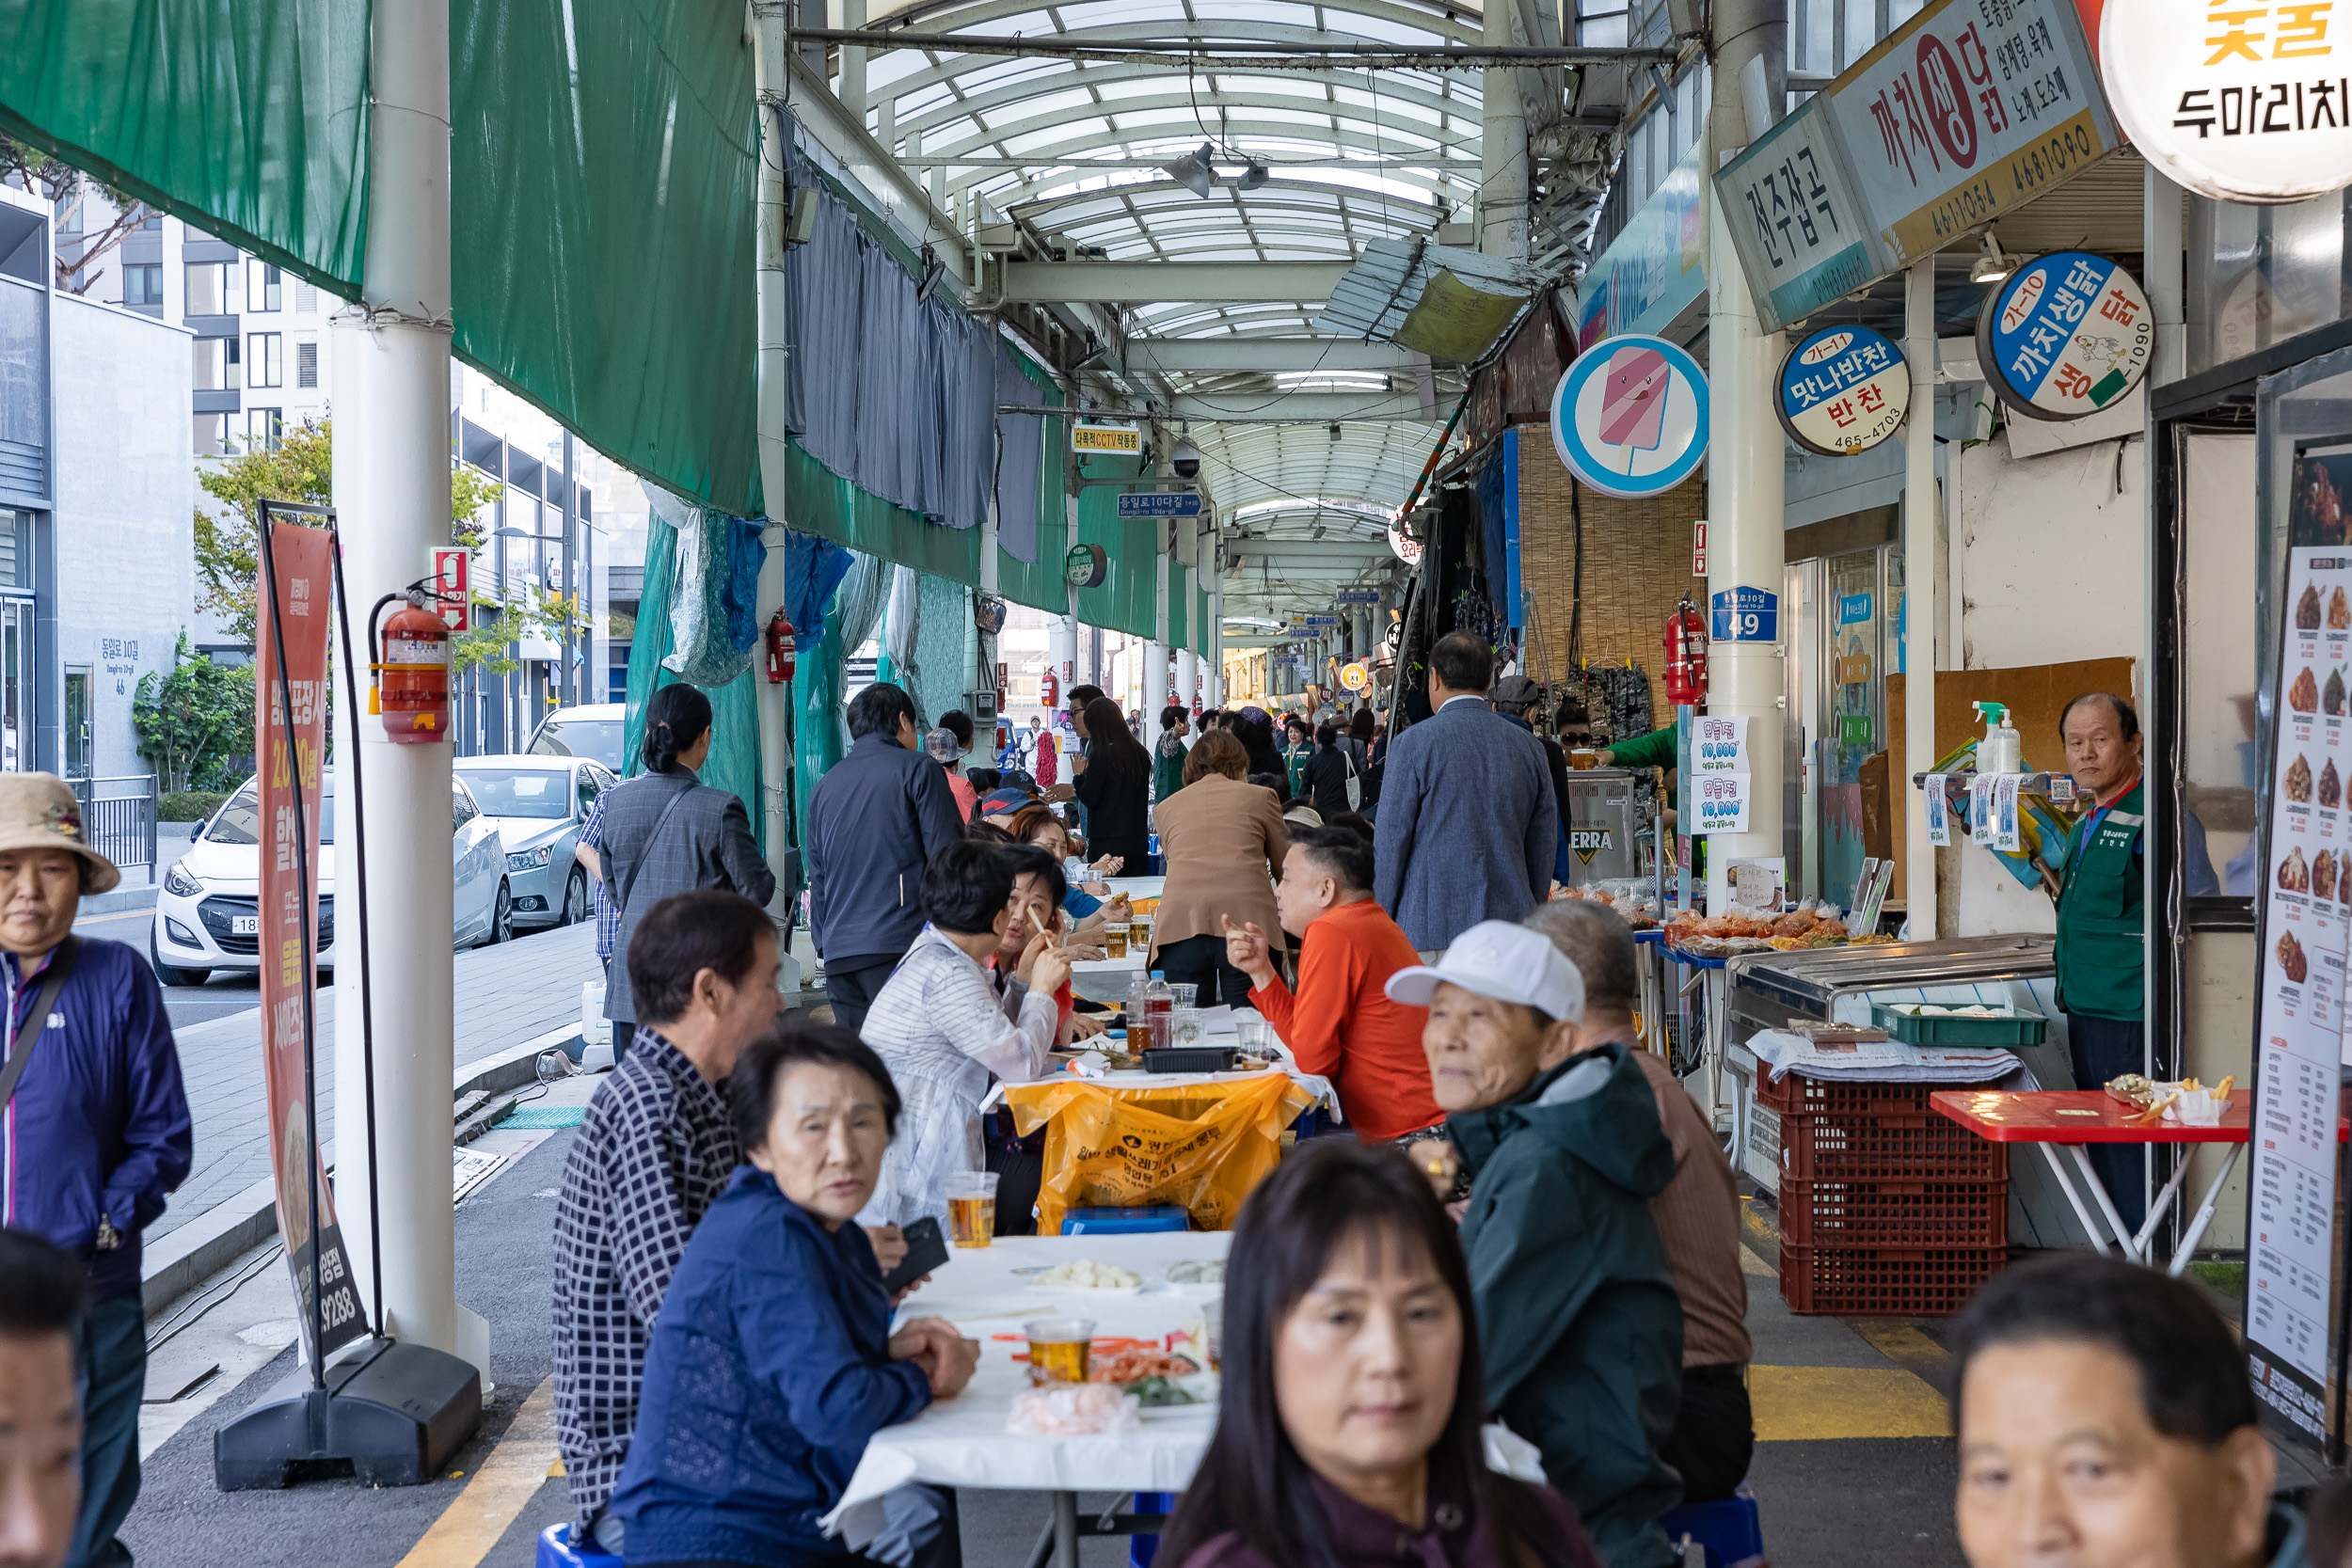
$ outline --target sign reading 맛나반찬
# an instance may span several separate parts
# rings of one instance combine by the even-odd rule
[[[2338,37],[2352,19],[2324,0],[2120,0],[2107,6],[2100,25],[2100,67],[2116,118],[2139,151],[2178,184],[2217,200],[2261,203],[2296,201],[2352,185],[2352,43]]]
[[[1776,409],[1785,429],[1802,448],[1821,455],[1853,455],[1887,440],[1901,428],[1908,408],[1911,376],[1907,362],[1896,344],[1877,329],[1856,325],[1820,329],[1792,346],[1781,368]]]

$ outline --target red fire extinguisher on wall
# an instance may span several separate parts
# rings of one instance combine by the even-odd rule
[[[1707,700],[1707,634],[1697,608],[1686,594],[1670,618],[1663,638],[1668,701],[1676,706],[1699,705]]]
[[[448,739],[450,727],[449,678],[452,633],[441,614],[425,607],[429,595],[424,582],[379,599],[371,615],[370,646],[376,657],[371,667],[370,713],[382,717],[388,738],[397,744],[430,743]],[[389,618],[383,615],[386,607],[405,600]]]
[[[775,610],[764,632],[767,649],[767,679],[771,684],[788,684],[793,680],[796,669],[796,630],[780,607]]]

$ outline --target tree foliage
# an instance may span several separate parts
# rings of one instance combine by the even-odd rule
[[[0,182],[11,183],[49,202],[53,213],[62,217],[76,199],[96,192],[109,204],[113,215],[102,229],[58,233],[55,253],[56,286],[62,293],[84,295],[103,273],[98,264],[154,214],[152,209],[94,180],[66,161],[38,148],[0,135]]]
[[[255,685],[252,667],[229,668],[195,654],[184,627],[179,633],[170,672],[151,671],[140,678],[134,696],[133,721],[141,754],[156,768],[165,791],[232,789],[242,777],[245,758],[252,752],[255,735]]]
[[[239,641],[254,641],[260,569],[256,533],[262,500],[332,504],[331,420],[307,421],[285,430],[276,450],[256,448],[199,468],[199,484],[221,507],[217,513],[199,509],[195,515],[196,560],[199,582],[199,608],[218,613]],[[525,590],[510,589],[503,598],[476,591],[475,630],[458,636],[452,650],[454,668],[480,667],[502,673],[516,663],[506,654],[506,642],[518,636],[547,635],[548,626],[561,625],[561,610],[552,599],[532,603]],[[466,464],[452,464],[453,542],[472,549],[480,546],[483,513],[499,498],[502,484]],[[486,609],[503,611],[496,632],[480,627]],[[354,615],[364,614],[365,607],[354,605]]]

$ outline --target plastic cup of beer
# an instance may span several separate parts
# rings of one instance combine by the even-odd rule
[[[1105,956],[1111,959],[1123,958],[1127,954],[1131,929],[1131,923],[1109,923],[1104,927]]]
[[[1139,912],[1131,919],[1129,932],[1129,941],[1136,952],[1148,954],[1151,948],[1152,917],[1148,914]]]
[[[1570,768],[1574,770],[1593,770],[1598,767],[1598,755],[1597,750],[1589,748],[1575,748],[1569,753]]]
[[[1095,1328],[1094,1321],[1074,1316],[1026,1321],[1023,1327],[1028,1341],[1030,1384],[1086,1383],[1090,1366],[1090,1347]]]
[[[957,1247],[982,1248],[992,1245],[998,1181],[997,1172],[952,1172],[944,1177],[944,1187],[949,1209],[951,1239]]]

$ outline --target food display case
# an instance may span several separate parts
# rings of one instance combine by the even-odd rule
[[[1644,849],[1649,839],[1649,823],[1642,817],[1635,770],[1621,768],[1599,768],[1571,771],[1567,774],[1570,856],[1568,886],[1581,887],[1603,880],[1631,879],[1644,874]]]

